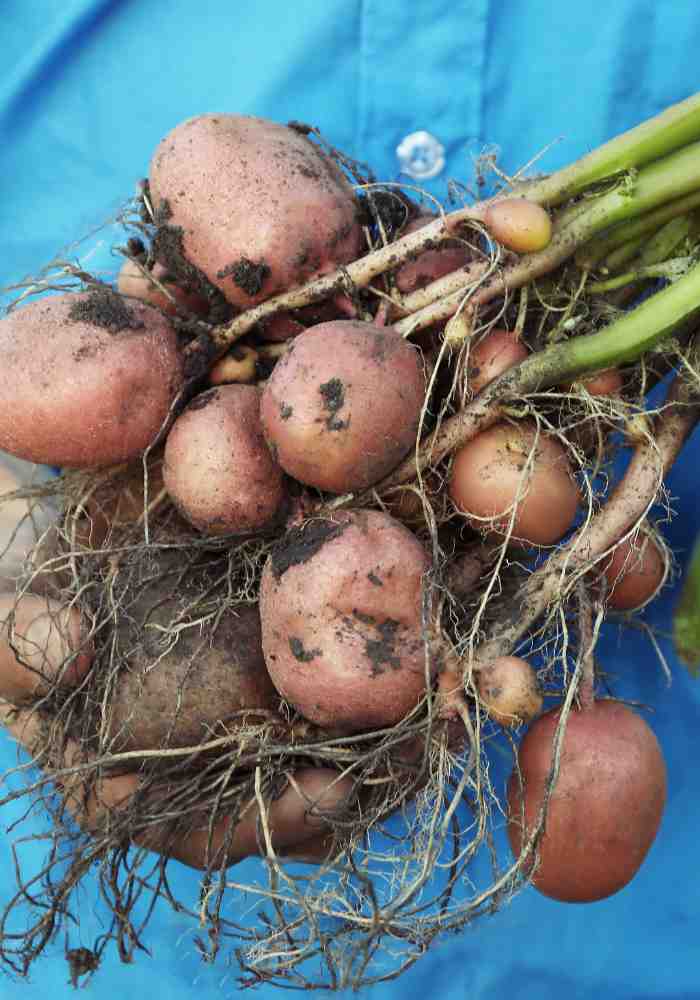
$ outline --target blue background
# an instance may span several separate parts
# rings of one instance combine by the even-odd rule
[[[3,60],[0,64],[0,287],[35,272],[60,249],[104,223],[146,173],[151,152],[164,133],[185,117],[207,111],[225,110],[313,122],[339,148],[370,163],[383,180],[397,179],[396,147],[406,133],[428,128],[447,149],[446,170],[427,187],[443,198],[447,176],[471,180],[473,159],[485,149],[500,148],[502,168],[513,171],[547,147],[538,169],[552,170],[699,88],[700,7],[697,3],[620,0],[604,5],[557,5],[547,0],[381,0],[271,0],[264,6],[221,0],[5,0],[1,7]],[[674,674],[670,689],[643,634],[608,628],[599,659],[616,678],[615,691],[655,706],[651,721],[670,766],[669,802],[659,837],[634,884],[608,901],[578,908],[556,904],[527,889],[502,911],[433,949],[398,982],[365,991],[375,999],[427,993],[443,998],[688,998],[700,996],[698,825],[698,688],[675,660],[667,640],[660,640]],[[177,999],[233,996],[237,991],[235,969],[202,966],[192,942],[198,928],[161,905],[146,937],[152,956],[140,955],[131,967],[110,956],[83,995],[139,997],[146,992]],[[665,532],[683,566],[700,520],[698,501],[700,442],[696,434],[668,481],[677,517]],[[0,998],[71,995],[61,941],[36,964],[28,984],[0,978]],[[81,930],[71,943],[89,946],[101,928],[94,911],[93,883],[88,880],[80,898]],[[677,589],[669,589],[645,617],[660,630],[668,630]],[[8,834],[0,842],[0,904],[14,890]],[[194,900],[198,888],[195,874],[173,864],[174,889]],[[16,759],[13,744],[1,737],[0,766],[10,767]],[[2,810],[3,828],[22,812],[19,806]],[[255,861],[236,870],[242,881],[256,875]],[[263,986],[256,995],[267,998],[279,991]],[[27,845],[40,858],[42,845]]]

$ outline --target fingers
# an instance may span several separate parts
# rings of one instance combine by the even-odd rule
[[[57,683],[63,686],[76,686],[82,681],[91,666],[94,649],[90,640],[86,623],[76,608],[62,605],[57,601],[29,594],[16,599],[14,595],[0,593],[0,698],[16,704],[23,704],[44,695]]]

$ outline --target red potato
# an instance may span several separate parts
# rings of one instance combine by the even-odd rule
[[[479,671],[476,678],[476,684],[480,702],[494,721],[505,727],[512,727],[531,722],[542,710],[543,700],[538,686],[536,673],[527,661],[519,657],[505,656],[484,665]]]
[[[261,418],[265,436],[282,468],[298,481],[336,494],[366,488],[390,472],[403,458],[415,442],[425,390],[425,381],[419,352],[390,327],[382,329],[358,321],[348,320],[319,324],[295,338],[291,349],[277,364],[264,389],[261,404]]]
[[[544,433],[537,435],[535,425],[528,420],[515,424],[501,422],[482,432],[455,453],[447,489],[456,507],[474,527],[502,534],[507,530],[513,506],[517,502],[512,539],[538,545],[555,544],[571,527],[577,512],[579,494],[565,451],[556,439]],[[527,465],[532,454],[532,464]]]
[[[602,371],[589,376],[584,377],[579,380],[587,392],[593,396],[612,396],[619,395],[623,386],[623,380],[619,371],[613,368]]]
[[[155,246],[164,264],[176,274],[190,263],[235,306],[245,309],[277,293],[328,272],[358,257],[364,246],[357,201],[348,182],[334,162],[298,130],[263,119],[231,114],[208,114],[183,121],[162,140],[151,159],[150,193],[160,227]]]
[[[210,307],[205,298],[195,292],[184,289],[173,283],[166,268],[157,261],[150,273],[167,288],[173,298],[171,299],[153,282],[135,260],[127,259],[121,267],[117,282],[118,291],[125,296],[141,300],[160,309],[168,315],[175,315],[179,309],[205,317]]]
[[[260,604],[265,660],[275,688],[306,718],[319,725],[345,731],[358,731],[392,725],[405,716],[424,695],[426,682],[426,653],[422,635],[423,576],[429,568],[429,556],[410,531],[387,515],[373,510],[346,512],[311,521],[289,532],[266,563],[261,583]]]
[[[525,360],[528,356],[527,349],[514,333],[504,329],[494,328],[469,351],[468,387],[475,396],[505,371]]]
[[[508,249],[520,253],[530,253],[545,249],[551,240],[552,230],[551,220],[546,210],[539,205],[524,198],[507,198],[494,203],[487,209],[484,218],[484,224],[493,238]]]
[[[107,288],[85,293],[43,297],[7,315],[0,322],[0,447],[16,456],[44,464],[81,467],[117,464],[141,453],[155,440],[183,383],[182,365],[175,333],[159,311],[137,302],[129,303]]]
[[[91,666],[94,650],[85,621],[77,608],[64,605],[56,601],[29,594],[16,599],[14,595],[0,595],[0,698],[17,705],[45,695],[56,682],[62,686],[75,686],[84,678]]]
[[[472,258],[472,252],[464,242],[452,239],[444,242],[434,248],[424,251],[398,268],[395,275],[395,285],[402,294],[407,294],[432,282],[468,264]],[[419,230],[435,220],[438,216],[428,213],[420,215],[407,224],[399,236],[403,237]]]
[[[545,830],[539,846],[540,862],[532,877],[533,886],[545,895],[564,902],[588,902],[606,898],[626,886],[638,871],[658,831],[666,799],[666,769],[656,738],[642,718],[623,704],[601,700],[585,711],[572,711],[567,721],[558,780],[549,802]],[[509,836],[514,856],[520,856],[527,835],[537,821],[552,765],[552,743],[560,712],[555,708],[533,723],[519,747],[518,762],[524,785],[524,796],[515,770],[508,785]]]
[[[250,533],[272,525],[284,511],[287,495],[282,471],[265,443],[260,422],[260,391],[254,386],[224,385],[205,392],[196,397],[175,422],[166,441],[163,471],[164,484],[181,514],[200,531],[213,535]]]
[[[658,592],[665,582],[668,571],[668,564],[655,540],[648,534],[642,533],[626,539],[617,546],[610,557],[601,564],[607,583],[606,602],[610,608],[621,611],[637,610],[650,601]]]

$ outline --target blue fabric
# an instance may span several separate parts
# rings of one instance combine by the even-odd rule
[[[700,49],[700,7],[693,1],[620,0],[607,4],[554,4],[549,0],[302,0],[254,5],[221,0],[6,0],[2,6],[3,59],[0,68],[0,286],[34,272],[60,249],[109,218],[147,170],[150,154],[161,136],[181,119],[204,111],[227,110],[316,123],[335,145],[371,164],[382,179],[397,179],[396,147],[406,134],[426,128],[446,147],[446,169],[426,185],[438,198],[446,195],[446,177],[472,179],[472,160],[487,148],[500,147],[502,168],[513,171],[544,149],[537,169],[551,170],[698,89],[697,54]],[[659,640],[674,675],[669,689],[645,634],[608,628],[599,653],[620,694],[655,706],[651,720],[670,766],[669,802],[660,835],[637,879],[624,891],[606,902],[580,907],[556,904],[527,889],[496,915],[434,948],[399,981],[367,990],[374,999],[426,994],[450,998],[680,998],[700,997],[697,934],[700,894],[696,844],[700,780],[696,757],[700,691],[678,664],[665,637]],[[130,968],[110,956],[84,995],[138,997],[146,991],[167,998],[234,996],[236,969],[201,964],[193,943],[197,927],[160,905],[145,939],[153,956],[140,955]],[[700,444],[697,434],[667,481],[677,516],[665,532],[683,567],[700,520],[697,497]],[[0,997],[71,996],[60,941],[34,967],[30,985],[2,980]],[[71,943],[90,945],[101,929],[94,911],[94,884],[89,878],[80,897],[81,928]],[[14,891],[9,834],[0,841],[0,904]],[[672,587],[645,617],[649,623],[666,632],[678,588]],[[173,864],[174,890],[196,900],[197,876]],[[0,739],[0,767],[11,767],[16,752],[5,737]],[[24,812],[20,802],[2,812],[4,827]],[[40,859],[43,844],[25,844],[22,857]],[[243,882],[256,875],[255,861],[236,870]],[[23,830],[41,829],[41,822],[30,817]],[[262,986],[256,995],[271,998],[275,990]]]

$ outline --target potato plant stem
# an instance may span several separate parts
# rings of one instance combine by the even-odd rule
[[[700,310],[700,265],[696,265],[682,277],[597,333],[573,338],[554,344],[542,351],[535,353],[493,382],[468,406],[444,422],[437,432],[426,439],[415,454],[404,461],[393,473],[373,489],[380,495],[394,487],[414,479],[418,471],[436,463],[500,418],[503,404],[512,399],[553,386],[576,377],[634,361]]]
[[[627,243],[648,236],[670,220],[689,213],[700,206],[700,189],[685,196],[666,203],[651,211],[640,216],[617,225],[603,232],[582,247],[577,253],[575,259],[578,266],[582,269],[594,270],[610,254]]]
[[[572,256],[578,247],[597,233],[616,223],[643,213],[683,191],[700,188],[700,143],[696,143],[642,170],[631,187],[620,185],[608,193],[592,199],[586,211],[577,214],[570,224],[556,230],[548,247],[540,252],[511,258],[501,272],[479,286],[490,265],[481,261],[465,269],[453,272],[406,297],[401,305],[410,315],[394,324],[403,335],[451,317],[472,285],[474,289],[469,303],[473,307],[485,303],[509,289],[517,288],[551,271]]]
[[[569,166],[543,179],[528,191],[528,197],[547,205],[559,204],[580,193],[591,185],[633,168],[639,168],[672,152],[700,138],[700,94],[695,94],[643,123],[613,139]]]

